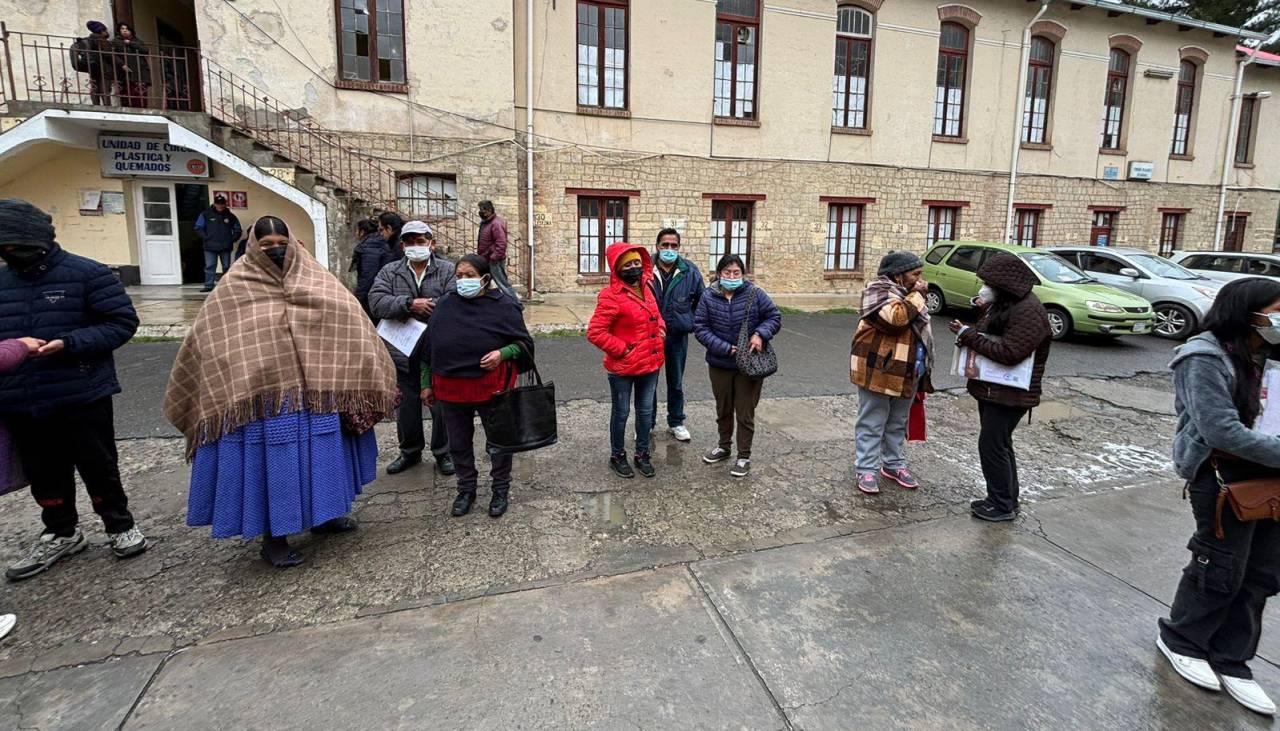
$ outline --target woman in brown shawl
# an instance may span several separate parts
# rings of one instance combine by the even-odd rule
[[[256,221],[246,255],[233,266],[200,311],[178,354],[165,395],[165,415],[186,437],[188,458],[193,460],[187,523],[192,526],[212,525],[214,538],[264,536],[262,557],[279,568],[301,564],[302,558],[290,548],[285,536],[309,530],[314,533],[346,532],[357,527],[347,515],[357,494],[376,476],[376,444],[371,427],[397,405],[394,364],[356,299],[293,238],[282,220],[268,216]]]

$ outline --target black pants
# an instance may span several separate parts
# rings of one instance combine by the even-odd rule
[[[488,404],[462,404],[437,402],[447,429],[450,450],[457,472],[457,483],[459,492],[476,492],[478,473],[476,468],[474,450],[475,418],[478,414],[483,419],[488,410]],[[491,461],[491,486],[496,490],[510,487],[513,460],[512,454],[494,454],[486,449]]]
[[[1222,511],[1223,539],[1215,538],[1215,509],[1219,486],[1207,462],[1189,485],[1189,496],[1197,527],[1188,545],[1193,557],[1183,572],[1168,618],[1159,621],[1161,637],[1172,651],[1208,661],[1215,670],[1224,675],[1240,678],[1251,678],[1252,674],[1246,663],[1254,657],[1261,635],[1261,622],[1266,600],[1280,591],[1280,524],[1275,521],[1240,522],[1228,504]]]
[[[89,494],[94,510],[101,518],[108,533],[122,533],[133,527],[134,523],[120,478],[114,432],[112,399],[107,397],[86,405],[67,408],[39,417],[15,415],[8,418],[12,438],[24,471],[32,486],[32,494],[41,507],[45,532],[64,537],[74,534],[79,519],[76,507],[75,471],[79,472]]]
[[[397,381],[402,399],[397,411],[397,433],[401,455],[408,457],[419,457],[424,449],[425,439],[422,418],[420,362],[411,358],[408,373],[397,370]],[[430,451],[438,459],[449,453],[449,441],[440,411],[439,402],[430,409],[432,419]]]
[[[1017,425],[1027,413],[1026,408],[1016,408],[979,400],[980,430],[978,445],[980,461],[987,488],[987,502],[1004,512],[1012,512],[1018,508],[1019,487],[1016,459],[1013,447],[1012,436]]]

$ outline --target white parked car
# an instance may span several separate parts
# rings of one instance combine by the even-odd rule
[[[1206,277],[1225,282],[1252,276],[1260,276],[1280,278],[1280,255],[1260,253],[1233,252],[1176,251],[1170,256],[1171,260]]]

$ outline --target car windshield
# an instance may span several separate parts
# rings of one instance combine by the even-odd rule
[[[1046,280],[1051,282],[1072,284],[1093,281],[1088,275],[1062,258],[1054,254],[1044,253],[1035,253],[1033,254],[1021,254],[1022,258]]]
[[[1177,264],[1160,257],[1148,254],[1140,254],[1138,255],[1129,255],[1130,259],[1139,264],[1156,276],[1165,278],[1181,280],[1191,280],[1203,278],[1199,275]]]

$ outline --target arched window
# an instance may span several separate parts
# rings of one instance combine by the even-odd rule
[[[958,138],[963,136],[963,116],[969,42],[969,30],[964,26],[954,22],[943,22],[941,26],[937,72],[934,130],[935,135]]]
[[[1031,39],[1028,66],[1028,74],[1024,105],[1022,141],[1026,143],[1043,144],[1047,142],[1047,131],[1055,49],[1053,41],[1040,35]]]
[[[833,127],[865,129],[867,125],[868,90],[873,32],[873,18],[870,12],[855,6],[840,6],[838,10],[835,64],[833,83]]]
[[[757,57],[759,38],[759,0],[717,0],[717,14],[715,44],[714,114],[718,117],[756,119],[756,86],[758,75]]]
[[[1108,76],[1104,98],[1104,112],[1102,128],[1102,149],[1120,149],[1122,137],[1124,114],[1127,97],[1131,58],[1130,53],[1114,47],[1110,53]]]
[[[1185,156],[1190,153],[1191,119],[1195,96],[1197,71],[1197,67],[1195,63],[1189,60],[1183,60],[1180,64],[1175,109],[1175,120],[1171,152],[1172,155]]]

